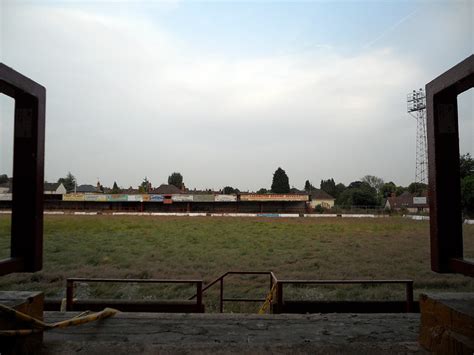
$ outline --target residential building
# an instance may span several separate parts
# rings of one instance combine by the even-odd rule
[[[67,193],[66,189],[62,183],[51,183],[45,182],[44,185],[44,194],[52,194],[63,195]]]
[[[404,209],[411,213],[425,212],[428,213],[429,211],[429,204],[427,196],[422,196],[418,197],[414,195],[407,191],[406,191],[399,196],[395,196],[395,194],[387,198],[384,207],[387,209],[394,211],[399,211]]]
[[[310,204],[311,208],[314,208],[319,205],[324,208],[329,209],[334,208],[335,198],[327,193],[323,190],[319,189],[313,189],[310,194],[311,198],[310,200]]]

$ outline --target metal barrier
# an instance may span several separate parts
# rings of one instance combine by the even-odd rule
[[[284,308],[283,289],[284,284],[291,284],[295,285],[300,284],[320,284],[318,285],[325,284],[405,284],[406,288],[406,312],[413,312],[413,280],[276,280],[277,284],[276,293],[277,293],[276,302],[273,313],[281,313]]]
[[[203,290],[202,285],[202,280],[188,280],[166,279],[124,279],[102,278],[68,278],[66,284],[66,311],[72,311],[74,308],[74,284],[78,282],[89,282],[112,283],[150,283],[183,284],[196,284],[196,292],[195,296],[196,300],[196,309],[202,309],[202,294]]]
[[[218,282],[220,283],[220,288],[219,309],[220,313],[223,313],[224,306],[224,302],[246,302],[263,303],[265,300],[265,298],[261,299],[247,298],[224,298],[224,280],[227,276],[232,275],[270,275],[269,290],[272,290],[273,285],[276,281],[276,278],[273,272],[269,271],[230,271],[223,274],[204,287],[202,291],[203,293],[206,291]],[[188,299],[191,300],[197,297],[197,293]]]
[[[204,287],[202,291],[203,293],[219,282],[220,285],[219,310],[222,313],[224,309],[224,302],[265,302],[265,299],[235,298],[224,298],[224,279],[230,275],[270,275],[269,292],[271,292],[273,285],[276,284],[276,302],[273,307],[273,313],[280,313],[284,309],[283,288],[284,284],[405,284],[406,288],[406,312],[412,312],[413,310],[414,299],[413,292],[413,280],[289,280],[279,280],[272,271],[229,271],[220,276]],[[198,296],[196,294],[188,299],[191,300]]]
[[[203,293],[218,283],[219,283],[219,312],[224,313],[224,302],[247,302],[262,303],[267,300],[264,298],[224,298],[224,292],[225,278],[231,275],[269,275],[269,292],[271,292],[275,284],[276,294],[275,301],[272,306],[272,313],[283,313],[285,310],[285,305],[283,289],[285,285],[299,285],[360,284],[368,285],[383,284],[404,284],[406,288],[405,312],[414,312],[413,280],[295,280],[287,279],[279,280],[272,271],[230,271],[223,274],[211,282],[203,288],[202,280],[180,280],[172,279],[168,280],[156,279],[116,279],[94,278],[71,278],[67,279],[66,299],[66,310],[70,311],[74,309],[74,284],[78,282],[95,282],[118,283],[163,283],[196,284],[196,293],[187,300],[190,301],[196,299],[195,309],[199,310],[203,309]]]

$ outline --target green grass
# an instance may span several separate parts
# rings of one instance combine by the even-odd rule
[[[383,279],[406,278],[415,280],[415,292],[430,291],[474,291],[474,280],[460,275],[440,275],[429,270],[429,223],[422,221],[415,221],[399,218],[364,219],[308,218],[279,219],[198,217],[46,216],[44,226],[44,267],[41,272],[9,275],[0,278],[0,290],[43,290],[48,298],[64,298],[66,277],[170,278],[203,278],[206,283],[228,270],[272,270],[279,278],[332,279]],[[309,299],[404,299],[404,288],[392,285],[375,287],[347,286],[285,288],[287,297]],[[154,299],[185,297],[193,294],[193,289],[185,286],[94,285],[96,284],[78,286],[77,297],[147,298]],[[226,280],[226,297],[264,297],[268,288],[268,277],[232,277]],[[0,257],[8,256],[10,216],[0,216]],[[474,225],[464,225],[465,257],[474,257]],[[216,309],[218,289],[214,288],[205,296],[208,309]],[[259,308],[255,304],[244,309]],[[238,306],[225,308],[238,310]]]

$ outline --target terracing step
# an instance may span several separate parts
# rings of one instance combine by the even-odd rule
[[[282,315],[208,314],[162,314],[140,313],[121,313],[112,318],[75,327],[45,332],[43,352],[47,354],[68,354],[78,352],[89,354],[97,354],[164,353],[197,354],[288,353],[296,354],[307,353],[318,353],[333,354],[346,353],[357,354],[396,353],[425,354],[425,350],[418,345],[419,314],[348,314]],[[45,312],[45,318],[50,321],[57,321],[69,318],[76,313]]]

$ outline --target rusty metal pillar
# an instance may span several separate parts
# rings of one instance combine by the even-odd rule
[[[456,272],[474,276],[474,264],[463,259],[462,213],[461,206],[459,158],[459,138],[457,96],[474,86],[474,54],[438,77],[426,85],[429,176],[430,227],[431,249],[431,267],[434,272]]]
[[[0,63],[0,92],[15,99],[14,130],[13,177],[12,196],[11,249],[11,258],[0,261],[0,275],[12,272],[34,272],[42,269],[43,240],[44,146],[45,134],[45,109],[46,91],[44,87],[6,66]]]

